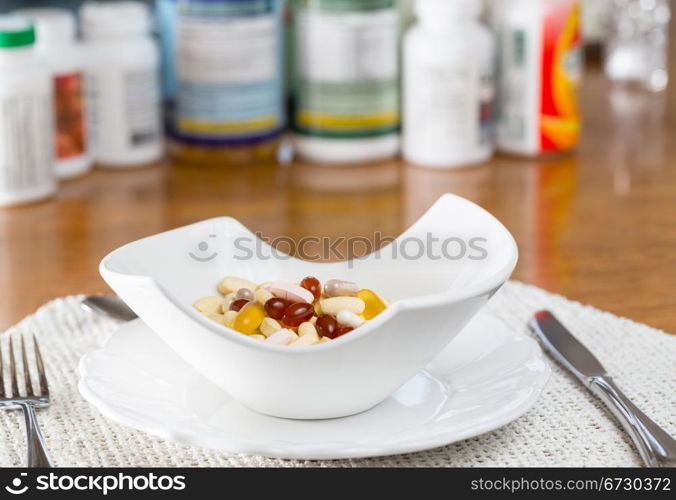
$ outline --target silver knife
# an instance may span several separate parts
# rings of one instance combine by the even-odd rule
[[[620,390],[594,355],[580,342],[548,311],[540,311],[535,314],[530,326],[553,357],[570,371],[593,393],[603,402],[631,437],[643,460],[649,467],[676,467],[676,440],[635,406]]]
[[[81,305],[84,309],[107,316],[120,321],[130,321],[135,319],[138,317],[135,312],[128,307],[119,297],[104,295],[98,295],[94,296],[88,296],[82,300]]]

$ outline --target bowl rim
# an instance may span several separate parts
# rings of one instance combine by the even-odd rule
[[[127,273],[111,268],[110,260],[123,250],[144,240],[150,239],[169,232],[185,230],[191,227],[222,221],[238,224],[252,235],[256,236],[250,229],[233,217],[229,216],[214,217],[144,237],[125,244],[108,253],[99,264],[99,272],[105,279],[107,275],[115,275],[128,280],[135,280],[154,286],[181,312],[211,332],[247,347],[252,347],[290,354],[303,354],[338,348],[371,333],[375,329],[403,311],[414,309],[418,310],[452,304],[485,294],[502,286],[509,278],[516,266],[519,254],[518,247],[512,234],[494,215],[476,203],[455,194],[447,193],[439,198],[422,216],[393,241],[399,240],[422,219],[444,198],[452,198],[487,216],[492,223],[502,230],[508,244],[509,257],[504,265],[488,277],[476,283],[457,289],[450,288],[439,292],[402,299],[394,302],[384,311],[351,334],[342,336],[329,342],[307,346],[289,346],[272,344],[251,338],[235,330],[215,322],[179,300],[160,282],[151,276]],[[312,262],[313,266],[331,265],[337,262]],[[288,256],[292,259],[302,261],[296,257]]]

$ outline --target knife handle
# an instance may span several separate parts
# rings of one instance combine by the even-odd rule
[[[676,440],[633,404],[621,391],[615,384],[611,377],[607,376],[594,377],[589,381],[591,391],[601,399],[631,437],[645,463],[651,467],[676,467]]]

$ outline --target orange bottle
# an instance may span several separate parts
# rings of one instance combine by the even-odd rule
[[[499,67],[499,86],[500,116],[498,128],[498,149],[503,152],[525,156],[554,155],[571,151],[578,145],[581,123],[578,102],[578,88],[582,71],[582,58],[580,28],[580,5],[578,0],[494,0],[491,13],[493,24],[500,42]]]

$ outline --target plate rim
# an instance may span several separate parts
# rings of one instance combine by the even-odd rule
[[[511,339],[527,342],[533,352],[533,358],[542,362],[542,370],[533,372],[533,383],[527,398],[509,411],[502,412],[497,418],[469,428],[450,437],[445,432],[437,432],[425,439],[417,439],[401,444],[387,444],[380,448],[363,446],[353,449],[347,447],[330,449],[323,445],[292,445],[288,442],[276,441],[274,445],[222,437],[202,437],[199,433],[182,431],[164,426],[143,416],[138,416],[109,403],[90,387],[87,381],[87,371],[84,367],[85,360],[96,352],[101,351],[116,332],[133,322],[123,323],[110,335],[102,345],[85,353],[78,362],[78,389],[82,397],[91,404],[104,416],[121,425],[144,432],[154,437],[229,454],[240,454],[281,459],[316,460],[338,460],[380,457],[419,452],[442,447],[496,430],[516,420],[532,408],[540,397],[551,376],[551,367],[537,341],[529,336],[518,333],[496,314],[484,308],[477,315],[489,316],[501,322],[511,333]],[[286,446],[278,445],[283,442]]]

